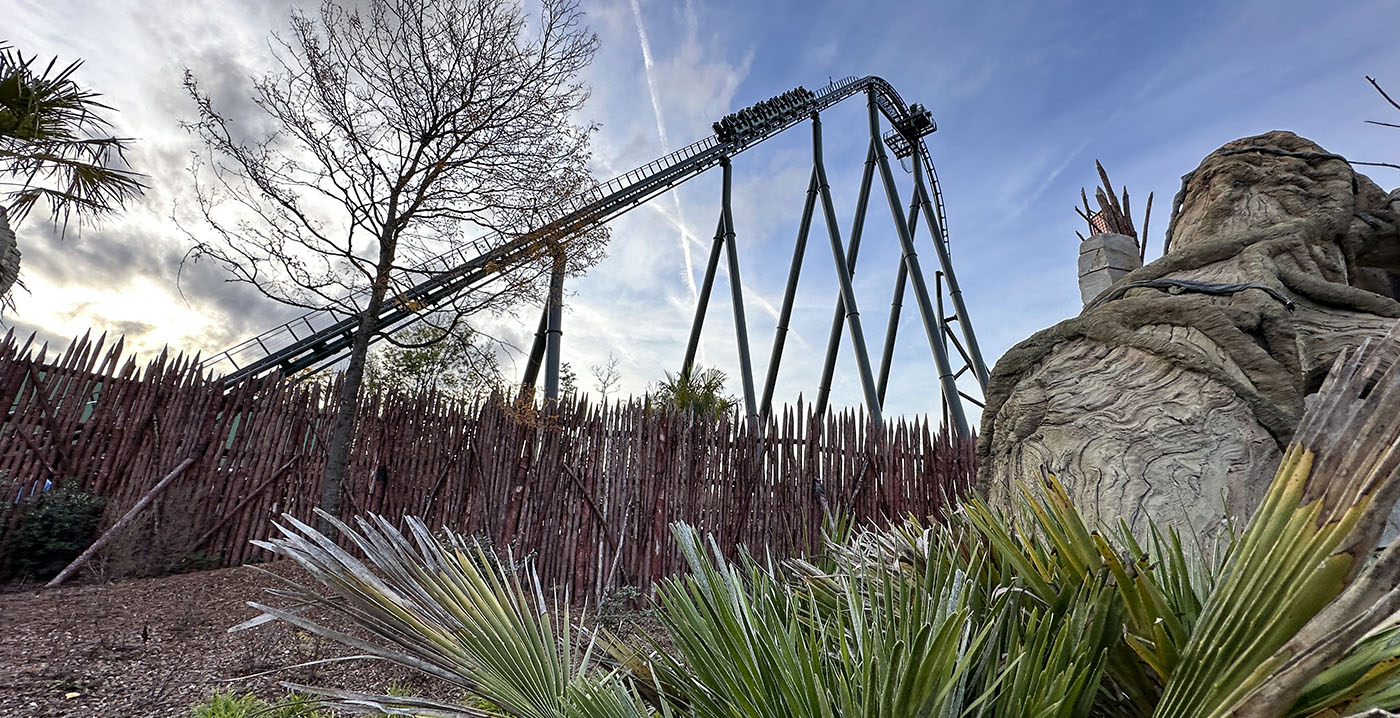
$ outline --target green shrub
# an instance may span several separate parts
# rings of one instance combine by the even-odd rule
[[[272,704],[258,698],[251,693],[237,695],[231,692],[215,693],[207,702],[192,707],[192,718],[329,718],[330,714],[319,709],[317,704],[307,695],[296,693],[290,693],[279,702]]]
[[[186,554],[173,569],[173,573],[199,572],[218,568],[223,560],[221,555],[198,550]]]
[[[725,393],[727,375],[717,368],[701,369],[697,367],[688,372],[682,372],[676,375],[666,372],[666,379],[660,382],[653,393],[654,398],[661,403],[703,418],[718,419],[731,411],[737,403],[737,399]]]
[[[232,693],[221,693],[212,696],[209,701],[194,707],[192,711],[193,718],[244,718],[260,708],[265,708],[266,704],[250,693],[239,696]]]
[[[4,562],[7,574],[45,579],[54,576],[89,546],[101,519],[105,499],[70,485],[54,490],[35,494],[23,500],[18,508],[21,514],[16,527],[6,542]]]
[[[644,618],[649,612],[647,597],[637,588],[629,585],[611,588],[603,596],[599,604],[595,619],[598,624],[610,629],[617,629],[628,623]]]

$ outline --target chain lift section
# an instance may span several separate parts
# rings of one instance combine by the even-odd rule
[[[564,251],[571,239],[609,221],[719,164],[724,176],[721,214],[681,371],[691,370],[721,250],[727,255],[746,416],[756,428],[769,414],[802,259],[816,202],[820,198],[840,284],[819,394],[818,412],[825,410],[843,327],[849,331],[855,349],[866,406],[873,419],[880,420],[904,287],[912,280],[916,303],[937,365],[948,425],[962,436],[970,433],[960,397],[977,402],[956,387],[957,378],[968,372],[985,388],[987,372],[954,275],[948,248],[941,191],[923,137],[937,128],[928,112],[920,105],[907,106],[890,84],[877,76],[840,79],[813,93],[801,87],[732,114],[714,124],[715,134],[602,184],[552,210],[538,229],[516,237],[490,235],[405,271],[395,280],[410,288],[388,299],[375,320],[375,341],[469,290],[486,286],[505,268],[546,257],[553,257],[549,294],[526,366],[523,387],[533,391],[541,364],[546,368],[545,398],[558,397]],[[756,398],[743,306],[730,197],[731,158],[809,118],[813,129],[813,172],[761,400]],[[204,360],[205,369],[223,370],[225,386],[278,371],[284,376],[332,365],[349,350],[360,318],[330,307],[314,310]],[[851,282],[873,179],[877,171],[890,206],[902,253],[878,374],[871,363]],[[843,250],[822,158],[820,112],[862,92],[868,97],[870,142],[855,218]],[[919,264],[913,238],[920,215],[933,238],[940,267],[932,295]],[[889,165],[886,144],[899,160],[913,156],[915,185],[906,217]],[[955,372],[947,351],[950,341],[965,364]],[[947,287],[954,314],[944,317],[942,287]],[[368,296],[363,290],[349,299],[356,306]],[[962,341],[951,331],[951,323],[959,324]],[[881,116],[892,128],[881,135]]]

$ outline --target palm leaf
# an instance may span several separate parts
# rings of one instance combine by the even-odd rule
[[[42,198],[48,203],[56,221],[66,226],[71,216],[86,217],[108,213],[141,194],[145,187],[144,176],[129,169],[124,154],[131,140],[109,135],[110,124],[101,111],[112,109],[97,100],[98,94],[82,89],[72,78],[81,65],[81,60],[60,68],[53,59],[41,70],[34,61],[0,42],[0,175],[10,175],[14,189],[8,192],[8,211],[17,225]]]
[[[1307,685],[1395,612],[1397,598],[1392,590],[1400,583],[1400,545],[1393,545],[1356,580],[1400,492],[1400,370],[1394,366],[1400,325],[1377,347],[1369,343],[1349,357],[1342,353],[1286,452],[1262,505],[1251,521],[1225,571],[1225,579],[1207,601],[1199,623],[1181,657],[1181,668],[1169,683],[1155,716],[1283,715]]]
[[[1005,648],[994,691],[987,696],[987,702],[995,707],[994,715],[1006,718],[1085,718],[1095,706],[1110,649],[1117,641],[1122,607],[1102,580],[1087,583],[1073,591],[1065,591],[1053,605],[1045,606],[1038,603],[1023,607],[1024,614],[1007,623],[1007,631],[1000,641]]]
[[[546,612],[544,598],[537,586],[528,590],[519,573],[503,570],[498,559],[480,546],[449,532],[445,541],[436,540],[419,519],[407,518],[408,537],[380,516],[357,518],[355,529],[322,513],[368,560],[361,561],[307,525],[287,515],[277,527],[282,536],[258,545],[294,560],[329,592],[326,596],[291,581],[277,594],[330,609],[366,629],[376,640],[367,641],[330,629],[295,613],[259,604],[250,605],[317,635],[348,645],[375,657],[415,669],[448,682],[499,707],[502,714],[527,718],[558,718],[571,703],[602,704],[612,674],[596,671],[590,647],[575,651],[566,608],[557,622]],[[381,695],[307,689],[350,707],[378,706],[388,700]],[[483,716],[479,708],[430,700],[433,715]],[[614,708],[631,704],[613,701]]]
[[[972,596],[981,588],[966,577],[948,542],[935,542],[934,556],[924,555],[916,564],[895,562],[883,551],[899,543],[875,532],[863,531],[847,543],[827,546],[834,571],[797,559],[776,567],[743,555],[737,564],[728,561],[692,529],[680,524],[674,531],[691,570],[687,576],[667,580],[658,591],[658,615],[675,647],[676,656],[656,653],[652,665],[662,684],[677,692],[668,702],[698,716],[956,716],[963,711],[971,673],[980,662],[991,633]]]
[[[1314,677],[1293,705],[1290,716],[1337,715],[1340,710],[1355,712],[1361,707],[1393,707],[1400,704],[1396,697],[1400,687],[1400,627],[1391,627],[1367,637],[1346,656]]]

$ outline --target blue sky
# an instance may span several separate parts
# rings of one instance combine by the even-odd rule
[[[1219,3],[959,2],[663,2],[659,0],[588,0],[582,4],[603,44],[587,77],[595,92],[581,119],[601,124],[594,146],[596,174],[608,178],[708,134],[715,118],[801,84],[811,89],[846,75],[880,74],[909,101],[927,104],[940,126],[928,142],[943,183],[956,270],[989,363],[1029,333],[1077,313],[1075,206],[1080,186],[1093,187],[1095,158],[1132,192],[1138,215],[1149,191],[1156,192],[1148,258],[1157,255],[1179,177],[1225,141],[1273,129],[1291,129],[1355,160],[1400,160],[1400,132],[1362,124],[1363,119],[1398,119],[1362,79],[1367,73],[1400,91],[1400,54],[1393,34],[1400,6],[1385,2],[1313,3],[1292,0]],[[192,113],[178,86],[183,66],[223,83],[232,98],[260,66],[266,33],[286,23],[283,2],[193,2],[157,11],[132,0],[103,3],[21,0],[6,29],[7,39],[27,52],[88,60],[79,80],[109,96],[120,131],[141,139],[133,159],[154,184],[141,207],[60,242],[32,221],[20,237],[29,291],[9,321],[61,338],[89,328],[127,333],[136,347],[215,351],[290,314],[224,281],[208,266],[187,271],[176,294],[175,271],[189,241],[167,219],[187,189],[183,166],[190,144],[174,123]],[[617,221],[607,260],[570,286],[564,350],[586,390],[593,383],[586,370],[612,353],[620,358],[624,391],[637,392],[678,366],[718,207],[719,175],[711,172]],[[756,371],[762,377],[810,166],[810,133],[803,125],[735,159],[735,217]],[[813,395],[836,290],[829,247],[816,224],[777,395],[780,401]],[[876,194],[855,280],[866,331],[875,344],[883,331],[898,254],[888,212]],[[865,148],[864,106],[851,100],[824,115],[828,169],[845,236]],[[889,413],[911,414],[937,411],[936,374],[913,307],[907,308],[893,374]],[[702,360],[731,372],[737,367],[726,280],[722,274],[707,322]],[[834,403],[853,406],[861,400],[848,345],[842,354]],[[535,310],[525,309],[522,320],[482,319],[490,330],[525,346]],[[1375,167],[1369,174],[1386,189],[1400,184],[1400,172]],[[921,236],[926,269],[935,266],[927,235]],[[909,176],[895,169],[907,200]]]

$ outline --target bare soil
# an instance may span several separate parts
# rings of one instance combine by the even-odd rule
[[[192,707],[219,691],[252,692],[269,699],[285,695],[279,681],[380,691],[391,682],[410,685],[422,683],[401,669],[369,661],[340,662],[324,666],[275,670],[307,661],[348,654],[341,648],[278,621],[230,634],[226,630],[257,615],[246,601],[272,602],[262,590],[277,580],[249,566],[143,580],[68,586],[42,591],[36,586],[0,594],[0,716],[108,717],[189,716]],[[283,576],[294,576],[300,570],[286,561],[263,566]],[[244,677],[267,671],[276,672],[255,678]]]

